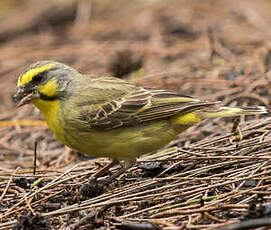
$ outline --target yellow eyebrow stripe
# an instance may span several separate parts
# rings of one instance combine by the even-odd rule
[[[17,86],[18,87],[22,85],[24,85],[30,82],[34,76],[42,72],[50,69],[54,67],[54,64],[48,64],[46,65],[32,69],[31,69],[25,73],[18,79]]]

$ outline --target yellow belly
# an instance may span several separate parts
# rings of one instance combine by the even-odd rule
[[[101,131],[96,130],[92,130],[92,132],[76,132],[72,129],[67,131],[65,134],[65,138],[68,145],[75,149],[79,151],[93,156],[100,157],[109,157],[114,158],[120,160],[135,158],[145,153],[151,152],[158,149],[162,147],[169,142],[178,134],[171,126],[169,121],[160,121],[158,122],[145,124],[134,127],[126,128],[121,128],[113,130]]]
[[[111,130],[99,131],[94,129],[90,132],[81,132],[77,131],[72,128],[66,129],[65,136],[67,145],[83,153],[98,157],[111,157],[119,160],[132,159],[149,152],[155,151],[166,145],[180,133],[196,123],[202,121],[193,113],[183,115],[174,117],[170,119],[144,123],[135,127],[121,128]]]
[[[59,100],[47,102],[37,100],[33,103],[43,112],[45,120],[50,128],[59,140],[71,148],[83,153],[98,157],[108,157],[120,160],[131,160],[143,154],[154,151],[162,147],[168,143],[177,135],[192,125],[200,121],[195,115],[194,113],[189,113],[185,115],[177,116],[167,120],[163,120],[144,123],[134,127],[121,128],[110,130],[96,130],[94,129],[84,132],[76,127],[67,126],[61,118],[62,117]]]

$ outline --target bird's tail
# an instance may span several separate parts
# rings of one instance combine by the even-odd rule
[[[268,113],[268,111],[266,107],[262,106],[257,106],[253,107],[221,107],[218,109],[211,111],[213,110],[199,111],[201,112],[201,116],[205,119],[210,118],[229,117],[243,115],[251,115],[264,114]]]

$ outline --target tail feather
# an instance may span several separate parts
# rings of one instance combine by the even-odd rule
[[[210,118],[229,117],[243,115],[251,115],[264,114],[268,113],[268,111],[266,107],[262,106],[257,106],[253,107],[221,107],[217,110],[213,111],[201,111],[202,115],[204,119]]]

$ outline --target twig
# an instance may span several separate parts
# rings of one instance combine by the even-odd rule
[[[0,200],[1,202],[4,197],[6,193],[7,192],[10,185],[12,181],[13,177],[17,172],[19,168],[20,167],[16,168],[10,177],[10,178],[2,194],[1,195]]]
[[[238,223],[235,223],[231,224],[221,227],[219,227],[213,230],[243,230],[254,229],[258,227],[269,226],[271,226],[271,218],[260,218],[258,219],[254,219],[250,220],[242,221]]]

